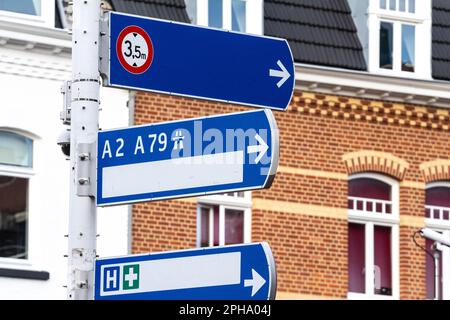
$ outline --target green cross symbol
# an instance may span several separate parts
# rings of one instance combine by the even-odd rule
[[[124,266],[123,275],[123,288],[124,290],[137,289],[139,288],[139,264],[135,264],[133,265],[128,265]]]

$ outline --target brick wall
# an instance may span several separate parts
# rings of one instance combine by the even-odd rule
[[[347,293],[347,182],[348,174],[359,170],[354,161],[366,161],[364,168],[383,172],[400,180],[400,294],[402,299],[425,299],[425,257],[423,252],[414,245],[411,238],[413,232],[424,225],[423,212],[425,188],[425,172],[421,165],[437,159],[450,159],[449,110],[429,107],[386,103],[374,101],[296,92],[287,112],[274,112],[280,132],[280,168],[271,189],[253,192],[254,205],[252,213],[252,241],[268,241],[272,247],[277,265],[278,292],[316,297],[335,298],[345,298]],[[182,200],[167,201],[134,205],[132,227],[133,253],[190,248],[195,246],[196,234],[196,199]],[[185,98],[138,92],[135,105],[135,123],[140,124],[248,110],[248,108]],[[345,156],[356,152],[358,156],[345,161]],[[372,161],[383,161],[384,165],[375,165]]]
[[[252,215],[252,241],[267,241],[270,245],[274,255],[277,268],[278,291],[323,296],[345,298],[347,293],[347,224],[345,220],[322,217],[314,217],[264,210],[253,210]]]
[[[132,229],[132,253],[143,253],[173,250],[178,250],[195,247],[196,243],[196,204],[177,201],[157,201],[159,202],[143,203],[133,206]]]
[[[425,263],[426,255],[424,251],[418,250],[413,241],[412,240],[412,234],[418,229],[406,226],[401,226],[400,229],[400,297],[406,299],[426,299],[426,286],[424,285],[425,279]],[[417,241],[421,246],[425,245],[425,240],[418,236],[416,237]]]

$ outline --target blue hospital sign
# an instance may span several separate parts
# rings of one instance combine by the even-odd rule
[[[249,300],[261,300],[274,299],[276,294],[276,277],[275,262],[270,247],[266,242],[186,250],[136,255],[131,255],[122,257],[97,259],[95,269],[95,299],[100,300],[124,299],[161,300],[216,300],[220,299]]]

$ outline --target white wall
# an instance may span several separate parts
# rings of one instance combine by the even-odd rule
[[[69,162],[56,144],[57,137],[63,127],[59,118],[62,102],[60,87],[63,79],[70,79],[70,58],[3,47],[0,51],[0,127],[16,128],[30,132],[38,137],[35,141],[34,149],[35,153],[34,163],[35,175],[30,186],[30,263],[7,263],[0,257],[0,268],[17,268],[50,272],[50,279],[46,281],[0,277],[0,299],[66,299],[66,289],[62,286],[66,284],[67,259],[62,256],[67,253],[67,240],[64,236],[68,229]],[[98,252],[100,256],[121,255],[127,254],[128,242],[128,206],[117,207],[98,210]],[[127,91],[107,88],[102,88],[101,97],[103,110],[100,114],[100,124],[101,128],[128,127]]]

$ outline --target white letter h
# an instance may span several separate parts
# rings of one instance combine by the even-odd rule
[[[112,286],[112,288],[116,288],[117,284],[116,282],[117,280],[117,269],[112,269],[114,270],[107,270],[106,273],[106,284],[107,288],[105,289],[110,289]],[[111,283],[112,281],[112,285],[111,287]]]

